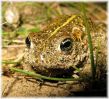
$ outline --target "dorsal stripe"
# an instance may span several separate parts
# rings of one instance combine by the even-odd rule
[[[72,21],[76,16],[77,15],[73,15],[65,21],[62,25],[57,28],[52,32],[49,34],[51,34],[47,39],[47,40],[57,33],[60,29]]]

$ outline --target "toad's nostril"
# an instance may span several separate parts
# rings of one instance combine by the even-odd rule
[[[26,45],[29,49],[31,45],[31,42],[28,36],[25,40]]]

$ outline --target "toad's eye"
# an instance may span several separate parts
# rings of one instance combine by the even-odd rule
[[[31,42],[28,36],[25,40],[26,45],[29,49],[31,45]]]
[[[63,51],[67,51],[71,50],[72,46],[72,39],[71,38],[67,38],[63,40],[60,45],[60,49]]]

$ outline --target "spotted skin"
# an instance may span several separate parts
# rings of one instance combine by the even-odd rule
[[[76,67],[80,67],[82,68],[86,65],[84,64],[90,64],[89,51],[87,39],[87,34],[85,30],[86,30],[82,17],[78,15],[73,15],[71,16],[60,16],[60,17],[53,20],[43,31],[36,33],[29,33],[28,38],[30,41],[30,47],[27,47],[25,51],[24,59],[25,63],[26,63],[32,67],[36,72],[44,75],[56,77],[54,76],[64,76],[69,75],[71,76],[74,72],[74,68]],[[89,19],[90,28],[92,39],[93,46],[94,52],[94,56],[99,43],[100,43],[99,53],[105,57],[106,57],[105,53],[104,53],[106,50],[106,31],[101,28],[105,27],[105,26],[98,24],[97,25],[91,21]],[[70,50],[66,51],[62,51],[60,47],[60,45],[66,38],[69,38],[73,41],[71,41],[72,46]],[[95,59],[96,61],[96,57],[94,57]]]

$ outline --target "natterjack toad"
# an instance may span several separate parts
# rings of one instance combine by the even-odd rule
[[[88,40],[86,30],[82,17],[77,15],[73,15],[71,16],[60,16],[60,17],[53,20],[47,27],[47,28],[40,32],[36,33],[30,33],[26,39],[27,50],[26,48],[24,57],[25,61],[25,62],[31,66],[36,72],[44,75],[56,77],[63,77],[70,76],[74,73],[75,67],[82,67],[82,68],[87,64],[91,65],[90,64],[89,51],[88,44]],[[99,49],[98,60],[98,64],[102,64],[105,65],[106,63],[106,33],[104,29],[103,31],[104,26],[100,24],[98,25],[96,25],[89,20],[90,28],[92,38],[92,42],[94,51],[94,58],[96,62],[96,53],[97,49]]]

